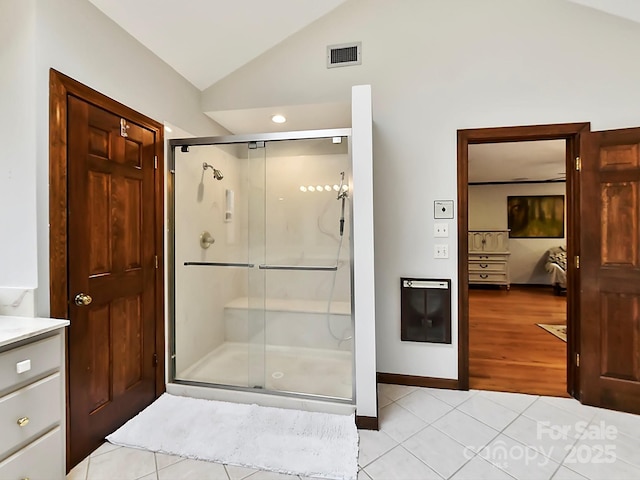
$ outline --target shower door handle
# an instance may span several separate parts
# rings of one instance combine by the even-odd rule
[[[333,266],[312,266],[290,265],[278,265],[260,264],[258,269],[279,270],[304,271],[337,271],[338,267],[337,265]]]

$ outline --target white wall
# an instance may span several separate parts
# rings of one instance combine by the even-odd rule
[[[2,68],[0,75],[0,143],[2,147],[0,154],[0,287],[18,287],[33,289],[37,285],[36,266],[36,204],[35,165],[34,161],[36,149],[34,141],[36,103],[34,95],[35,83],[35,0],[0,0],[0,64]]]
[[[591,121],[593,129],[616,128],[640,125],[640,63],[635,61],[640,43],[640,25],[561,0],[352,0],[205,91],[202,110],[211,111],[280,105],[346,101],[352,84],[372,84],[374,125],[374,177],[376,318],[378,371],[457,379],[457,262],[456,219],[450,221],[450,259],[433,260],[433,200],[456,199],[456,130],[468,128]],[[400,296],[398,279],[402,276],[452,278],[453,346],[400,342]],[[326,45],[362,40],[362,66],[326,69],[325,54]]]
[[[564,183],[484,185],[469,185],[469,208],[468,215],[469,229],[507,229],[507,197],[523,195],[566,195],[566,187]],[[550,275],[545,271],[546,252],[549,248],[561,245],[566,245],[566,201],[565,204],[565,238],[509,238],[510,257],[509,262],[510,279],[512,284],[550,284]]]
[[[24,246],[27,253],[23,264],[9,269],[5,275],[11,278],[27,276],[34,287],[36,275],[38,280],[37,311],[41,316],[49,313],[48,182],[49,178],[48,159],[48,131],[49,69],[53,68],[162,123],[166,121],[196,135],[220,134],[226,132],[202,113],[199,107],[200,92],[172,69],[113,22],[86,0],[35,0],[35,30],[30,37],[35,46],[35,55],[30,55],[31,61],[35,63],[35,82],[22,97],[28,102],[32,102],[35,110],[35,127],[20,129],[12,139],[13,144],[30,145],[30,150],[23,160],[20,198],[26,196],[37,189],[37,218],[33,207],[21,207],[23,225],[11,234],[13,244]],[[21,115],[24,104],[5,110],[3,105],[3,118],[11,119]],[[32,233],[37,229],[37,255]],[[13,13],[7,17],[7,21],[17,23]]]

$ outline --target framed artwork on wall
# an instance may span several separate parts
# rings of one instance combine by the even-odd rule
[[[507,196],[509,238],[564,238],[564,195],[550,195],[548,196]]]

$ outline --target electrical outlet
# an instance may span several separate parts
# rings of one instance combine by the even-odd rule
[[[435,244],[434,247],[434,258],[439,259],[444,259],[449,258],[448,249],[448,245],[446,244]]]
[[[448,229],[448,224],[446,223],[434,223],[434,237],[447,237],[449,236]]]

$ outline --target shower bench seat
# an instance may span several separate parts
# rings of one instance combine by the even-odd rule
[[[327,301],[323,300],[309,300],[281,298],[266,298],[264,304],[265,310],[270,311],[327,314]],[[350,302],[340,301],[332,301],[330,311],[331,315],[351,315],[351,306]],[[225,304],[225,308],[242,309],[249,309],[249,297],[239,297]],[[253,300],[251,308],[262,308],[261,298]]]
[[[347,348],[340,340],[351,336],[352,332],[351,311],[351,303],[346,301],[335,301],[331,303],[330,315],[327,315],[327,302],[320,300],[309,300],[274,298],[265,298],[264,330],[267,343],[271,345],[292,346],[307,348],[335,349],[338,347]],[[225,335],[225,342],[247,342],[249,335],[249,297],[239,297],[227,303],[224,309]],[[261,310],[261,299],[256,299],[252,304],[251,310]],[[257,328],[262,329],[260,319],[257,326],[253,318],[251,331]]]

